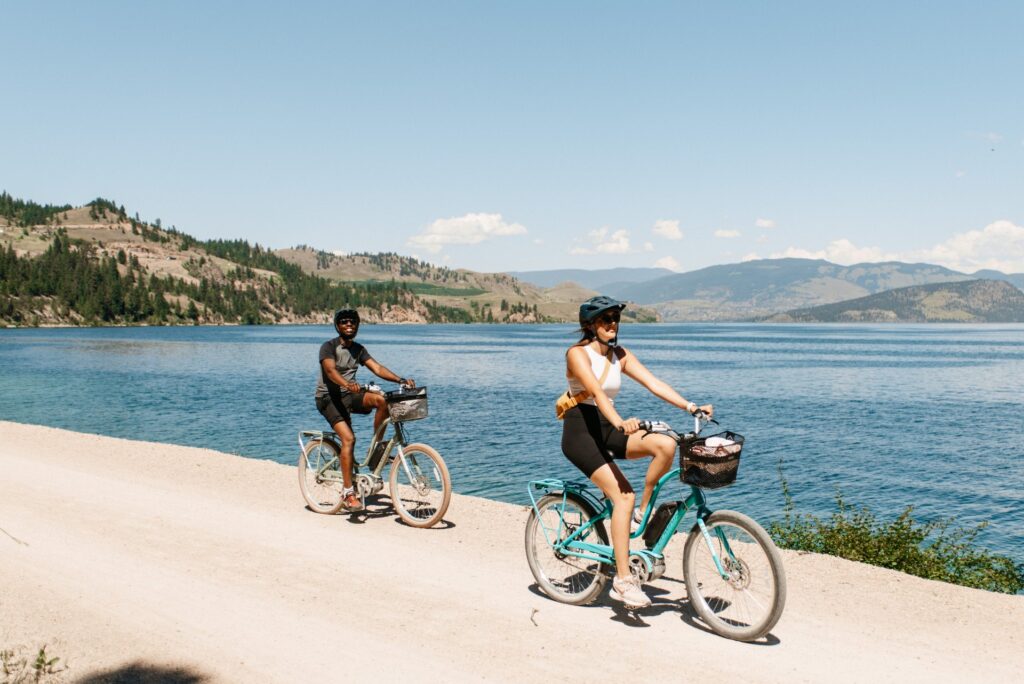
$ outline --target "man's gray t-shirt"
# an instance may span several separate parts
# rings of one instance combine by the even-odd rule
[[[315,392],[315,397],[319,398],[328,395],[337,397],[350,393],[329,379],[323,369],[322,363],[324,359],[333,359],[337,371],[347,382],[353,382],[359,365],[365,365],[371,358],[365,348],[360,344],[354,341],[346,348],[340,336],[324,343],[321,347],[319,353],[319,367],[318,382]]]

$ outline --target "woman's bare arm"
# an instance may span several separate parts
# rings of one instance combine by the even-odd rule
[[[710,415],[713,411],[713,405],[698,406],[695,402],[688,401],[669,385],[658,378],[650,371],[630,352],[624,349],[624,355],[621,361],[623,373],[648,389],[651,393],[665,401],[691,414],[699,408]]]

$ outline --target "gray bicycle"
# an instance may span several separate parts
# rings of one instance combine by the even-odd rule
[[[421,443],[409,443],[405,423],[427,417],[427,389],[401,386],[399,390],[385,392],[376,384],[363,385],[363,390],[381,393],[387,401],[388,415],[372,438],[363,461],[353,463],[353,485],[365,508],[366,498],[382,491],[384,485],[383,472],[390,463],[389,492],[393,508],[403,522],[413,527],[428,528],[442,520],[450,502],[452,487],[449,472],[441,455],[431,446]],[[298,474],[300,490],[305,501],[314,512],[334,515],[343,508],[343,478],[340,455],[342,449],[334,432],[306,430],[299,433],[298,439],[301,452],[298,463]],[[388,426],[394,426],[391,438],[384,440]]]

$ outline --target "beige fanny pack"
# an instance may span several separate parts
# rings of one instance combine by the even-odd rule
[[[591,395],[586,389],[572,396],[568,390],[556,399],[555,408],[556,418],[560,420],[564,419],[565,413],[576,406],[581,402],[590,399]],[[598,381],[599,386],[603,384],[610,370],[612,364],[610,359],[606,358],[606,365]]]

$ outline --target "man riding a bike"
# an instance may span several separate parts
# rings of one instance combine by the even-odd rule
[[[340,439],[344,505],[350,512],[362,509],[360,499],[355,495],[351,476],[355,439],[351,424],[351,413],[367,414],[375,410],[374,431],[378,429],[386,417],[386,400],[380,393],[366,391],[354,380],[358,366],[363,365],[380,378],[412,387],[416,385],[413,379],[399,376],[372,358],[363,345],[355,341],[360,322],[359,312],[352,308],[341,308],[334,313],[333,322],[339,336],[322,343],[319,352],[320,371],[315,394],[316,406]]]

